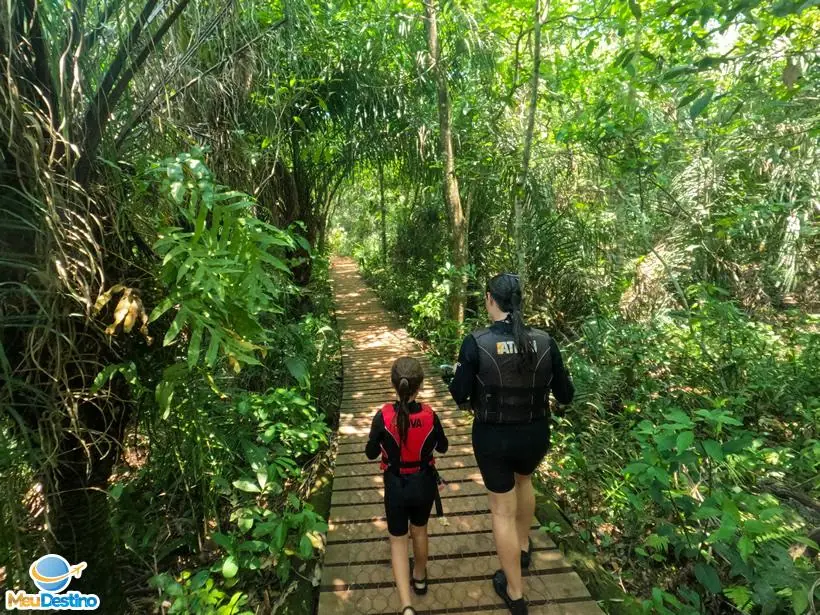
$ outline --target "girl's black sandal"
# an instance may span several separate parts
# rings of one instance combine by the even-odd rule
[[[428,590],[427,581],[426,574],[423,580],[418,580],[412,577],[412,587],[414,591],[417,595],[422,595],[426,594]]]
[[[420,580],[415,579],[411,573],[411,585],[414,592],[418,595],[424,595],[428,592],[427,577],[427,573],[425,569],[425,578]],[[414,562],[412,557],[410,560],[410,569],[412,574],[414,567]]]

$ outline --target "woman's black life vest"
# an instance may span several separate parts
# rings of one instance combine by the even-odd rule
[[[547,415],[549,408],[549,391],[553,374],[550,354],[551,338],[546,332],[532,328],[528,331],[535,353],[529,366],[519,357],[512,333],[504,333],[485,328],[472,333],[479,349],[478,394],[471,396],[471,403],[477,421],[489,423],[528,423]]]
[[[385,428],[392,438],[381,444],[382,452],[381,469],[404,475],[416,473],[428,467],[433,467],[435,463],[433,453],[435,442],[429,442],[435,427],[434,411],[428,404],[420,404],[421,410],[409,415],[409,425],[406,442],[401,442],[397,422],[398,411],[396,405],[389,403],[383,406],[381,410]]]

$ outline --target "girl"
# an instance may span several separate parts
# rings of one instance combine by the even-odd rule
[[[435,470],[433,452],[446,453],[448,442],[438,417],[429,405],[416,403],[415,399],[424,378],[422,367],[415,358],[401,356],[391,367],[391,381],[399,400],[384,405],[374,416],[365,453],[369,459],[375,459],[381,452],[381,468],[384,472],[385,510],[390,538],[392,565],[403,609],[401,615],[415,615],[417,611],[411,606],[410,591],[411,581],[408,554],[408,523],[413,544],[414,564],[412,583],[413,590],[420,595],[427,593],[426,567],[428,552],[427,524],[437,491],[437,474]]]

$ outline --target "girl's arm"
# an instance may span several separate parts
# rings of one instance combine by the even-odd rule
[[[367,444],[366,443],[365,453],[368,458],[372,460],[377,458],[381,451],[381,442],[384,431],[384,422],[381,410],[379,410],[374,417],[371,426],[371,428]]]
[[[435,450],[442,454],[446,453],[449,447],[449,443],[437,414],[434,414],[434,431],[436,435],[436,443]]]

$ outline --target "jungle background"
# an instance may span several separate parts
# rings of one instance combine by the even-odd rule
[[[814,613],[820,601],[816,552],[820,522],[820,346],[818,342],[820,174],[820,11],[815,0],[371,0],[194,0],[5,0],[0,18],[0,528],[0,577],[4,588],[25,587],[30,562],[51,549],[90,566],[72,589],[97,592],[109,613],[310,613],[311,601],[291,599],[315,580],[325,522],[316,496],[327,477],[339,390],[339,343],[332,316],[329,259],[333,253],[355,256],[368,281],[441,363],[453,362],[464,333],[482,323],[485,279],[502,270],[522,274],[527,319],[557,338],[578,391],[572,406],[555,411],[554,449],[539,476],[539,490],[556,503],[591,559],[623,589],[625,601],[602,606],[649,613]]]

